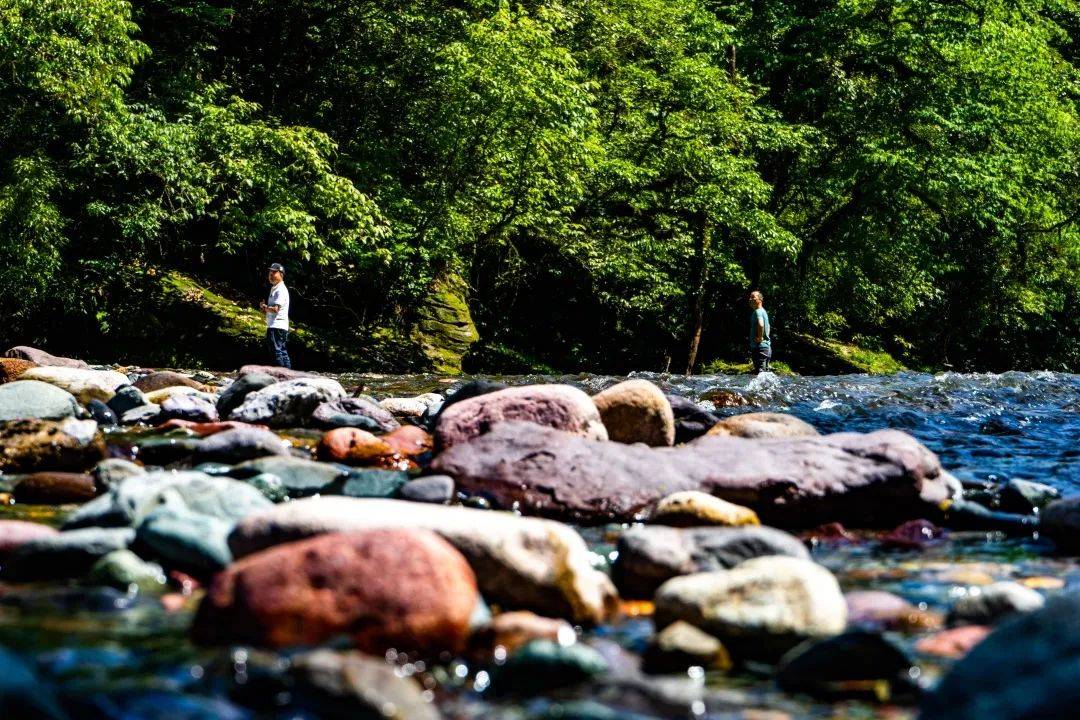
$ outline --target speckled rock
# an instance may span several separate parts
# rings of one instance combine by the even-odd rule
[[[0,423],[0,472],[31,472],[41,470],[58,470],[81,471],[93,465],[107,454],[104,443],[95,421],[69,418],[61,421],[43,420],[16,420]]]
[[[310,424],[312,414],[320,404],[344,398],[346,393],[337,381],[326,378],[301,378],[277,383],[249,393],[237,407],[230,412],[229,419],[245,422],[266,424],[272,426],[304,426]]]
[[[51,384],[32,380],[19,380],[0,385],[0,422],[21,419],[29,419],[56,420],[79,415],[81,410],[77,401],[70,393]]]
[[[161,404],[161,414],[160,419],[178,419],[201,423],[214,423],[218,421],[218,412],[214,403],[194,395],[174,395],[164,400]]]
[[[5,357],[26,360],[41,366],[80,368],[84,369],[89,367],[84,361],[76,359],[56,356],[42,350],[28,346],[17,346],[9,349],[5,352]]]
[[[220,417],[228,417],[233,410],[241,404],[246,396],[252,392],[268,387],[278,381],[275,377],[264,373],[243,374],[223,389],[218,396],[217,405]]]
[[[598,410],[610,440],[625,443],[639,442],[652,446],[671,446],[675,441],[675,420],[671,406],[664,394],[655,384],[643,379],[630,379],[610,387],[595,395],[592,399]]]
[[[792,438],[815,437],[820,435],[813,426],[794,416],[788,414],[763,412],[761,413],[748,413],[725,418],[712,427],[707,434],[713,436],[729,436],[753,439],[778,438]]]
[[[754,511],[700,491],[684,491],[667,496],[658,502],[649,517],[649,523],[680,527],[697,526],[729,526],[760,525],[760,520]]]
[[[37,366],[37,364],[27,360],[11,358],[0,358],[0,384],[11,382],[17,380],[22,373],[29,369]]]
[[[368,397],[349,397],[320,404],[312,413],[312,421],[315,426],[330,429],[344,427],[353,427],[375,433],[385,433],[397,429],[400,425],[392,413]]]
[[[54,385],[70,393],[80,402],[85,404],[94,398],[106,402],[112,398],[119,387],[129,384],[126,376],[118,372],[64,367],[35,367],[27,370],[19,378],[23,380],[36,380]]]

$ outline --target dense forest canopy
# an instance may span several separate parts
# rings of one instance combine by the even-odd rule
[[[406,327],[435,286],[461,280],[484,346],[503,347],[563,369],[677,369],[744,349],[746,291],[762,288],[780,338],[800,333],[887,349],[912,363],[970,369],[1080,368],[1080,10],[1074,0],[523,0],[0,0],[0,295],[7,340],[81,346],[100,358],[102,341],[121,341],[153,279],[174,268],[243,295],[257,294],[269,258],[286,263],[312,326],[346,325],[361,335],[377,327]]]

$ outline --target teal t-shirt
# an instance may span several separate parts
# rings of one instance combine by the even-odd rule
[[[771,347],[770,332],[770,324],[768,314],[764,308],[759,308],[751,312],[751,323],[749,341],[750,346],[752,349],[760,347]],[[758,321],[760,319],[764,324],[762,340],[760,344],[756,342]]]

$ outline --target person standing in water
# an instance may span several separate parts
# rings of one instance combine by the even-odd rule
[[[268,279],[271,286],[268,300],[260,304],[260,308],[265,314],[267,327],[266,340],[272,363],[279,366],[291,369],[292,365],[287,349],[289,325],[288,315],[290,299],[289,292],[284,283],[284,267],[278,263],[272,263],[268,270]]]
[[[763,296],[761,292],[754,290],[749,297],[749,305],[751,309],[751,323],[749,339],[751,358],[755,372],[769,372],[772,353],[770,334],[770,323],[767,311],[763,307]]]

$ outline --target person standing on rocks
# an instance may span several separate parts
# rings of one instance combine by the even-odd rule
[[[267,326],[266,340],[273,364],[291,369],[292,365],[287,349],[287,343],[289,327],[288,315],[290,299],[289,292],[284,283],[284,267],[278,263],[272,263],[268,270],[268,279],[271,286],[268,300],[260,305],[260,309],[265,313]]]
[[[770,323],[767,311],[763,308],[763,296],[761,292],[754,290],[749,297],[749,305],[751,309],[751,323],[749,340],[751,357],[755,373],[769,372],[772,353],[770,333]]]

